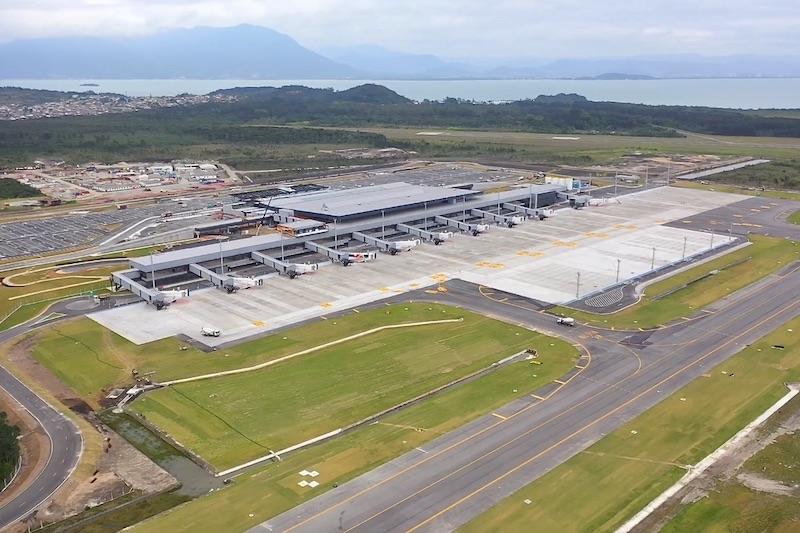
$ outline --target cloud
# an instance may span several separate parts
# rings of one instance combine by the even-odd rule
[[[695,53],[710,55],[745,53],[792,53],[800,48],[795,30],[800,24],[800,11],[784,0],[649,0],[611,0],[602,3],[595,0],[427,0],[382,1],[370,0],[304,0],[296,2],[267,0],[51,0],[1,0],[0,7],[0,38],[7,40],[34,37],[77,35],[140,35],[173,28],[186,28],[199,25],[226,26],[247,23],[265,26],[288,34],[307,47],[377,44],[394,49],[452,57],[567,57],[622,56],[638,54]]]

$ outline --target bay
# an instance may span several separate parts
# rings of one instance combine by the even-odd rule
[[[608,101],[654,105],[704,106],[740,109],[800,109],[800,78],[719,78],[710,79],[602,80],[251,80],[201,80],[179,79],[117,80],[0,80],[0,86],[7,86],[64,91],[88,91],[117,93],[132,96],[172,96],[183,93],[204,94],[220,89],[236,87],[300,85],[319,88],[347,89],[367,82],[383,85],[413,100],[440,100],[449,97],[486,102],[517,100],[561,93],[576,93],[595,101]]]

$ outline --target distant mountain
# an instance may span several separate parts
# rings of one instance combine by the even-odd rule
[[[480,71],[465,64],[444,61],[431,54],[416,54],[393,51],[376,45],[362,45],[346,47],[329,47],[318,50],[321,54],[335,61],[349,65],[357,69],[371,73],[374,78],[436,78],[469,77]]]
[[[718,57],[707,57],[696,55],[655,55],[618,58],[556,59],[525,57],[499,59],[479,58],[448,61],[431,54],[414,54],[394,51],[373,45],[325,48],[318,53],[303,47],[287,35],[260,26],[241,25],[227,28],[200,27],[165,31],[138,37],[72,37],[19,40],[0,44],[0,79],[267,79],[628,79],[669,78],[768,77],[800,77],[800,57],[741,55]]]
[[[365,73],[322,56],[303,47],[290,37],[267,28],[247,25],[224,28],[201,27],[160,32],[150,36],[122,38],[79,37],[21,40],[0,44],[0,78],[15,79],[67,78],[112,79],[168,79],[183,78],[206,79],[325,79],[364,78]]]

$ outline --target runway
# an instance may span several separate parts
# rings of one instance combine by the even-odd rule
[[[541,314],[518,298],[500,302],[510,294],[491,299],[480,296],[474,285],[449,281],[446,301],[515,323],[522,323],[545,332],[568,333],[592,355],[589,364],[544,401],[531,396],[495,412],[504,418],[488,415],[380,467],[256,527],[251,532],[290,532],[349,531],[369,532],[452,531],[637,416],[758,339],[800,313],[800,266],[795,265],[793,270],[767,278],[758,291],[744,290],[731,296],[720,307],[681,324],[652,332],[590,330],[579,326],[566,332],[554,324],[552,318]]]

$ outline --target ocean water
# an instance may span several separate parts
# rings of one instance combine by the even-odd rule
[[[249,86],[279,86],[295,84],[318,88],[346,89],[366,83],[381,84],[413,100],[439,100],[449,97],[480,101],[494,101],[517,100],[561,93],[577,93],[592,100],[661,105],[705,106],[744,109],[800,109],[800,78],[766,79],[762,78],[740,79],[608,80],[251,80],[201,80],[179,79],[127,80],[0,80],[0,85],[49,90],[110,92],[135,96],[171,96],[183,93],[206,94],[218,89]],[[81,86],[87,83],[97,83],[97,87]]]

